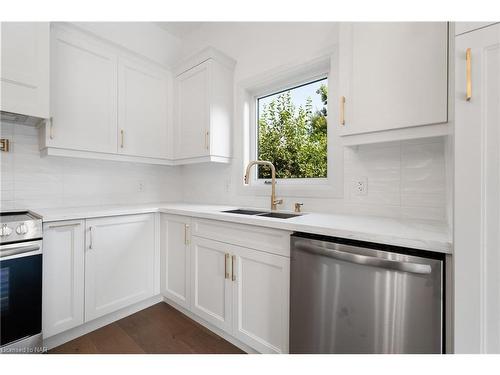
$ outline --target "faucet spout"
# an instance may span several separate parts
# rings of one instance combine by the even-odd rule
[[[276,212],[277,208],[277,204],[281,204],[284,202],[280,199],[276,199],[275,189],[276,181],[276,171],[274,165],[269,161],[258,160],[249,162],[246,168],[246,172],[244,178],[244,183],[247,184],[249,183],[250,169],[255,165],[259,165],[266,166],[270,167],[271,171],[271,210]]]

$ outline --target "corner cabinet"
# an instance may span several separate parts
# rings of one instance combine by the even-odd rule
[[[215,162],[229,162],[231,155],[231,134],[233,111],[233,72],[235,63],[233,60],[212,48],[208,48],[197,55],[184,62],[177,70],[174,89],[175,103],[174,137],[175,143],[174,157],[177,164],[185,164],[210,161]]]
[[[44,223],[43,230],[43,311],[42,315],[43,335],[46,338],[75,327],[84,323],[84,277],[85,255],[84,234],[85,226],[83,220],[75,220],[51,223]]]
[[[0,110],[20,114],[42,118],[49,118],[49,50],[50,26],[48,22],[1,22],[1,50],[0,87],[1,93]]]
[[[339,58],[340,68],[339,101],[339,118],[338,125],[345,144],[370,143],[370,136],[376,141],[382,141],[448,134],[444,125],[448,120],[448,24],[444,22],[361,23],[342,23],[340,27],[340,49]],[[437,127],[431,127],[436,124],[442,125]]]
[[[110,44],[93,37],[71,26],[54,24],[51,31],[51,117],[42,129],[40,136],[42,155],[62,156],[171,165],[171,147],[169,137],[170,115],[172,106],[169,100],[169,92],[172,86],[170,72],[152,63],[129,54]]]

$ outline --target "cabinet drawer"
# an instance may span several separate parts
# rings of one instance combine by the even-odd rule
[[[195,220],[193,223],[192,235],[224,242],[288,257],[290,256],[290,250],[289,248],[291,232],[259,227],[250,225],[232,224],[214,220]]]

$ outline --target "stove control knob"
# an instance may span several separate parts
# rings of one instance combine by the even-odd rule
[[[5,237],[9,236],[12,232],[12,229],[7,226],[7,224],[2,224],[0,228],[0,237]]]
[[[26,224],[24,223],[22,223],[18,225],[16,229],[16,233],[19,235],[24,235],[28,233],[28,228]]]

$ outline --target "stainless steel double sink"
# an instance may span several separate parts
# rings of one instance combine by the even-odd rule
[[[263,217],[283,219],[287,219],[303,215],[301,214],[297,214],[278,212],[261,211],[257,210],[247,209],[235,209],[231,210],[221,211],[222,213],[226,213],[246,215],[250,215]]]

